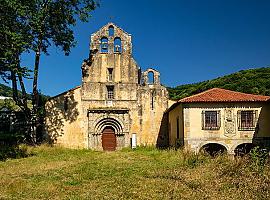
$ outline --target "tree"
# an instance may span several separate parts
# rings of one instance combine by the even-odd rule
[[[21,67],[20,62],[20,57],[22,53],[30,49],[32,41],[32,37],[30,34],[29,27],[24,21],[24,16],[28,9],[28,1],[11,1],[1,0],[0,3],[0,34],[1,38],[0,53],[0,75],[5,81],[12,80],[13,98],[17,105],[24,111],[26,115],[29,115],[29,110],[27,104],[27,96],[24,85],[23,78],[29,78],[29,71],[26,67]],[[18,93],[17,80],[18,80],[22,91],[20,98]]]
[[[71,49],[76,44],[72,28],[75,26],[78,20],[85,22],[87,22],[90,16],[90,13],[100,4],[95,0],[26,0],[22,1],[18,0],[0,0],[0,10],[1,16],[0,21],[1,25],[0,35],[3,40],[1,40],[0,51],[0,74],[3,79],[12,81],[13,95],[14,100],[24,111],[26,115],[30,118],[30,110],[27,105],[27,96],[24,85],[24,78],[29,78],[30,67],[21,67],[20,58],[23,53],[34,51],[35,53],[35,60],[33,72],[32,101],[33,109],[33,113],[37,116],[40,106],[38,88],[38,76],[40,61],[40,57],[42,53],[48,54],[48,47],[54,45],[60,48],[67,55],[69,54]],[[22,91],[21,95],[18,95],[18,91],[17,82],[19,82]],[[39,123],[35,123],[35,129]]]
[[[61,48],[67,56],[70,52],[71,48],[75,46],[75,42],[72,27],[76,25],[77,20],[77,16],[81,21],[86,22],[90,16],[90,11],[94,10],[98,4],[96,1],[92,0],[36,0],[36,5],[32,11],[29,20],[30,25],[32,29],[33,43],[33,49],[35,53],[34,78],[33,76],[33,105],[35,110],[38,106],[38,89],[37,87],[40,58],[42,52],[48,55],[48,48],[52,43],[56,46]]]

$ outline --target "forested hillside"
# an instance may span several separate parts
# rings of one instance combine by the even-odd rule
[[[0,96],[12,97],[12,89],[9,87],[5,85],[1,84],[0,85]]]
[[[176,100],[195,94],[199,93],[208,89],[216,87],[221,88],[242,92],[255,94],[268,95],[270,96],[270,67],[265,68],[259,68],[255,69],[243,70],[239,71],[239,72],[228,75],[214,79],[192,84],[181,85],[174,88],[167,87],[169,92],[170,99]],[[0,84],[0,96],[5,96],[12,97],[12,90],[10,87]]]
[[[195,94],[199,93],[208,89],[216,87],[221,88],[242,92],[254,94],[266,95],[270,95],[270,67],[265,68],[259,68],[255,69],[243,70],[239,71],[239,72],[228,75],[214,79],[192,84],[181,85],[174,88],[168,87],[170,99],[176,100]]]

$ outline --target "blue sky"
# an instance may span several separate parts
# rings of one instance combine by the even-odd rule
[[[90,34],[96,31],[111,20],[133,36],[133,56],[143,70],[150,67],[158,69],[161,73],[161,82],[167,86],[174,86],[211,79],[245,69],[270,66],[270,0],[169,0],[165,1],[159,0],[101,0],[101,7],[92,13],[92,17],[88,23],[79,23],[74,29],[77,45],[67,58],[60,50],[54,47],[50,49],[50,56],[42,55],[40,68],[39,89],[45,94],[52,96],[81,84],[81,62],[89,55],[89,40]],[[23,64],[31,66],[34,62],[33,55],[24,55],[22,59]]]

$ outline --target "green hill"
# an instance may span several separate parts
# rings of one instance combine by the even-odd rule
[[[10,97],[14,96],[12,94],[12,88],[3,84],[0,83],[0,96]],[[31,94],[27,94],[27,97],[30,101],[31,99]],[[42,94],[41,94],[43,97],[47,98],[51,97],[50,96]],[[21,91],[17,91],[19,92],[20,95],[21,93]]]
[[[170,99],[176,100],[195,94],[199,93],[208,89],[216,87],[221,88],[242,92],[254,94],[269,95],[270,97],[270,67],[265,68],[260,68],[254,69],[244,70],[228,75],[214,79],[192,84],[187,84],[178,86],[173,88],[171,87],[167,87],[169,94]],[[5,96],[12,97],[12,90],[10,87],[0,84],[0,96]]]
[[[12,97],[12,88],[9,87],[3,84],[0,84],[0,96]]]
[[[260,68],[254,69],[244,70],[228,75],[214,79],[192,84],[181,85],[173,88],[168,87],[169,95],[170,99],[176,100],[179,99],[196,94],[215,87],[227,89],[240,92],[255,94],[266,95],[270,95],[270,67],[265,68]]]

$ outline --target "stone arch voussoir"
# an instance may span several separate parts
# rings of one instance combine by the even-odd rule
[[[118,135],[122,135],[124,134],[123,127],[124,127],[122,121],[114,117],[106,117],[108,118],[100,117],[102,118],[98,118],[95,122],[94,129],[94,134],[101,134],[105,127],[111,126],[115,131],[115,134]]]

